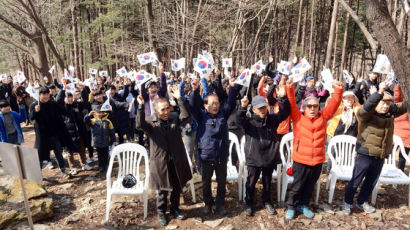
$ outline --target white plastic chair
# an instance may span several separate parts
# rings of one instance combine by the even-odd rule
[[[192,200],[195,204],[196,202],[196,197],[194,184],[193,179],[195,178],[191,177],[193,178],[188,182],[190,184],[190,188],[192,197]],[[193,175],[193,165],[190,157],[188,151],[186,151],[186,153],[189,165],[191,172],[192,177]]]
[[[147,216],[148,212],[148,192],[149,174],[149,170],[148,157],[146,149],[142,146],[138,144],[132,143],[127,143],[116,146],[113,150],[108,169],[107,174],[107,189],[106,212],[106,219],[108,222],[109,216],[110,203],[112,195],[140,195],[140,201],[144,203],[144,220]],[[127,188],[123,187],[122,182],[123,178],[128,174],[132,174],[136,179],[136,185],[131,188]],[[117,179],[111,184],[111,178],[112,170],[115,158],[117,158],[119,166],[118,171]],[[145,180],[141,180],[140,175],[140,165],[143,157],[144,158],[145,166]]]
[[[287,174],[287,169],[291,167],[292,167],[293,161],[291,155],[293,154],[291,154],[293,150],[293,138],[294,140],[293,132],[284,135],[282,138],[280,145],[280,152],[282,164],[282,186],[281,197],[281,201],[285,201],[287,189],[289,183],[293,183],[294,179],[294,177]],[[316,184],[317,191],[321,190],[320,189],[320,180],[319,178]],[[319,194],[318,192],[317,192],[315,201],[318,202]],[[286,152],[286,157],[285,155]]]
[[[227,181],[232,180],[237,180],[238,182],[238,198],[240,202],[242,199],[243,192],[242,191],[242,179],[244,164],[244,158],[240,150],[239,142],[237,137],[234,133],[230,132],[229,133],[229,138],[230,142],[229,147],[229,156],[227,164]],[[233,146],[235,146],[238,157],[239,163],[239,169],[236,168],[236,166],[232,164],[232,150]],[[216,177],[215,172],[211,180],[216,180]]]
[[[246,185],[247,177],[248,173],[246,165],[245,148],[245,137],[244,135],[241,139],[241,150],[244,157],[244,163],[243,178],[244,176],[243,183],[243,193],[242,200],[244,200],[246,193]],[[280,199],[281,185],[282,170],[282,166],[283,165],[279,164],[272,174],[272,180],[276,179],[277,181],[277,200],[279,203]],[[263,175],[260,175],[260,179],[262,176]]]
[[[375,205],[377,197],[378,189],[379,184],[394,184],[392,185],[401,184],[409,184],[409,199],[408,204],[410,207],[410,172],[408,176],[402,171],[396,167],[396,154],[398,150],[402,155],[405,158],[406,162],[410,162],[410,158],[408,157],[406,152],[402,141],[400,137],[394,134],[393,138],[394,146],[390,155],[385,161],[382,170],[381,174],[376,185],[373,190],[372,195],[372,204]]]
[[[327,154],[331,161],[331,169],[327,178],[326,188],[329,189],[329,183],[330,185],[330,189],[328,201],[329,204],[332,203],[335,187],[337,180],[341,180],[350,181],[352,177],[356,153],[355,147],[357,139],[355,137],[347,135],[338,135],[331,138],[327,150]],[[333,153],[336,155],[331,154],[333,149]]]

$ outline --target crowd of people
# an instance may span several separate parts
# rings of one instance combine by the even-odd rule
[[[230,153],[234,164],[238,163],[238,153],[229,151],[229,132],[236,134],[239,140],[245,135],[245,153],[247,172],[244,213],[249,216],[253,215],[255,186],[260,177],[263,185],[262,204],[269,214],[277,214],[270,198],[272,173],[281,162],[279,148],[282,137],[292,131],[294,136],[292,153],[293,164],[291,169],[294,179],[287,201],[286,220],[294,219],[296,211],[311,219],[315,216],[309,206],[314,187],[322,172],[322,166],[326,160],[325,147],[330,138],[339,135],[349,135],[357,137],[355,161],[352,178],[346,187],[342,211],[349,216],[354,203],[353,198],[360,184],[362,184],[355,207],[370,214],[376,210],[367,201],[380,175],[385,159],[392,151],[394,133],[402,138],[407,154],[410,147],[410,127],[408,111],[410,107],[404,102],[399,83],[395,82],[386,83],[378,73],[369,72],[367,78],[357,77],[351,83],[333,82],[333,90],[325,89],[315,76],[308,76],[296,84],[290,77],[273,69],[271,63],[259,74],[253,74],[249,87],[236,84],[233,71],[230,77],[223,77],[218,68],[206,77],[188,77],[185,73],[178,77],[171,73],[168,77],[164,71],[164,66],[160,63],[158,77],[144,83],[139,87],[135,87],[135,82],[125,77],[96,77],[97,83],[93,88],[78,81],[74,92],[68,90],[70,82],[65,78],[49,82],[46,77],[42,83],[37,78],[33,84],[39,92],[38,100],[34,100],[25,90],[29,82],[15,83],[11,77],[0,83],[0,141],[19,145],[25,141],[20,122],[34,123],[36,137],[34,146],[38,151],[41,167],[54,167],[50,154],[52,149],[62,177],[69,177],[78,173],[77,163],[74,159],[74,154],[79,154],[81,170],[93,170],[91,163],[98,160],[98,170],[103,173],[108,169],[109,151],[112,146],[126,142],[136,142],[149,148],[150,188],[157,191],[157,212],[160,225],[167,225],[167,196],[170,191],[170,214],[178,219],[184,219],[185,215],[178,206],[182,189],[192,177],[188,156],[194,163],[194,172],[201,175],[204,207],[203,215],[214,213],[224,216],[228,213],[224,206],[226,191],[227,163]],[[216,177],[217,188],[216,197],[212,196],[211,184],[214,173]],[[399,168],[404,171],[406,161],[400,155]],[[68,171],[64,157],[68,158]],[[330,161],[327,166],[328,172],[331,167]]]

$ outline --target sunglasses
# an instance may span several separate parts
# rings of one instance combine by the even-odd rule
[[[305,106],[308,108],[311,109],[316,109],[320,106],[317,104],[309,104]]]

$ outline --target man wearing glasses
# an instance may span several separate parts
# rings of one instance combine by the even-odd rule
[[[393,143],[394,119],[407,112],[407,103],[392,103],[393,97],[391,94],[385,91],[387,87],[385,82],[380,83],[378,92],[371,94],[358,112],[358,117],[360,122],[356,145],[357,156],[355,162],[352,178],[346,187],[345,196],[345,201],[342,207],[343,212],[347,215],[350,215],[354,195],[361,182],[363,181],[355,206],[359,209],[367,213],[371,213],[375,212],[375,208],[370,205],[367,201],[377,182],[383,167],[384,161],[392,151]]]
[[[291,109],[290,116],[293,122],[293,132],[294,136],[292,158],[294,162],[292,168],[294,179],[289,195],[287,203],[288,208],[285,219],[290,220],[294,218],[296,209],[308,218],[313,218],[314,214],[308,207],[309,202],[313,192],[314,187],[321,173],[322,164],[325,160],[325,148],[327,121],[332,118],[338,108],[341,101],[344,88],[342,83],[337,81],[333,82],[334,93],[330,102],[323,110],[319,110],[319,99],[312,96],[305,99],[302,105],[303,112],[300,111],[296,103],[295,92],[292,77],[287,82],[287,93]]]

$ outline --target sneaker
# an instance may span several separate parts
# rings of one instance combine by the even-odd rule
[[[171,208],[170,213],[174,218],[181,220],[185,219],[185,216],[183,212],[179,209],[172,209]]]
[[[161,226],[165,226],[167,223],[166,217],[165,214],[158,214],[158,217],[159,223]]]
[[[345,201],[342,206],[342,210],[345,215],[350,215],[351,213],[351,207],[353,206],[347,203]]]
[[[54,166],[51,161],[48,161],[47,165],[49,169],[54,169]]]
[[[93,162],[97,162],[98,160],[98,158],[97,157],[93,157],[91,158]]]
[[[217,206],[216,209],[216,211],[219,215],[224,216],[227,214],[227,211],[225,210],[223,206]]]
[[[86,164],[82,166],[82,170],[86,170],[87,171],[92,170],[92,167],[87,164]]]
[[[250,205],[246,205],[245,208],[245,210],[244,211],[247,216],[252,216],[253,215],[253,211],[251,206]]]
[[[74,175],[78,174],[78,172],[76,168],[72,168],[69,173],[69,174]]]
[[[314,214],[307,206],[303,205],[299,205],[297,208],[298,211],[304,214],[304,216],[310,219],[312,219],[314,216]]]
[[[86,160],[87,165],[88,164],[91,164],[93,162],[92,158],[90,158]]]
[[[268,203],[264,205],[265,208],[269,214],[274,215],[278,213],[276,211],[271,204]]]
[[[206,215],[210,214],[212,211],[212,206],[210,205],[205,205],[203,209],[203,214]]]
[[[68,157],[68,153],[67,152],[63,152],[63,157],[66,158]]]
[[[374,207],[369,204],[367,203],[369,202],[364,202],[364,203],[360,205],[361,204],[356,203],[356,207],[361,210],[366,212],[368,214],[373,213],[377,210]]]
[[[288,209],[286,213],[286,217],[285,215],[286,220],[290,220],[294,219],[295,215],[295,210],[293,209]]]

